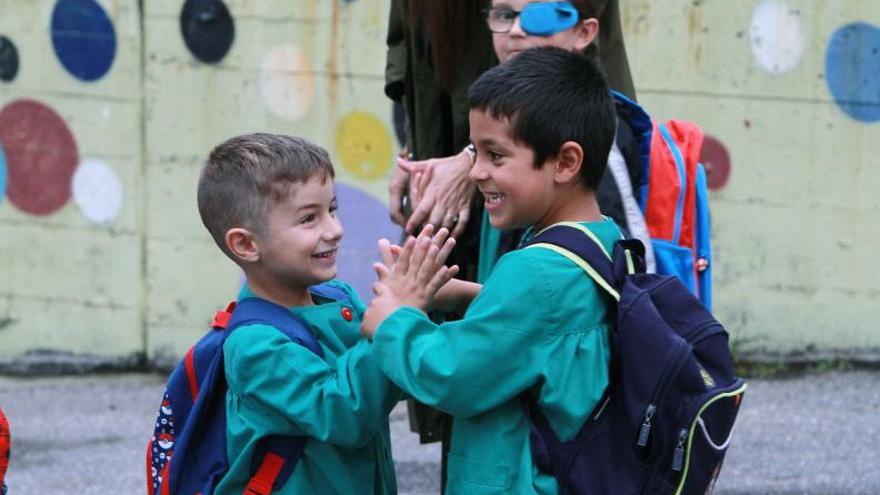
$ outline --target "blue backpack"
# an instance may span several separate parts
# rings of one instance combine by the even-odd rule
[[[610,335],[611,357],[608,388],[589,418],[572,440],[564,442],[557,437],[532,395],[526,391],[520,398],[530,420],[530,441],[537,468],[556,477],[560,494],[708,494],[720,470],[746,386],[743,380],[735,376],[726,331],[697,298],[675,276],[644,273],[644,247],[639,240],[619,240],[611,256],[589,231],[571,223],[548,228],[530,240],[527,248],[547,247],[569,258],[616,301],[616,322]]]
[[[147,490],[148,495],[210,495],[227,470],[225,397],[227,389],[224,368],[223,345],[229,334],[239,327],[251,324],[267,324],[279,329],[294,341],[321,357],[323,353],[314,335],[305,322],[284,307],[259,298],[246,298],[216,314],[210,331],[192,346],[170,375],[146,456]],[[306,441],[306,437],[276,435],[261,439],[254,457],[253,474],[245,493],[256,495],[268,494],[284,485],[298,462]],[[348,299],[348,295],[338,288],[325,284],[311,287],[312,294],[331,300]]]

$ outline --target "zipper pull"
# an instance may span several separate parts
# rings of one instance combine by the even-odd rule
[[[678,441],[674,453],[672,465],[672,471],[678,472],[682,470],[684,457],[684,444],[687,438],[688,434],[688,429],[681,429],[678,436]]]
[[[637,444],[640,447],[645,447],[647,443],[650,432],[651,426],[651,421],[656,411],[656,407],[652,404],[649,404],[646,411],[644,420],[640,428]]]

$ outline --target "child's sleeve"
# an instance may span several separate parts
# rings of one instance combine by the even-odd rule
[[[487,411],[508,401],[537,382],[546,362],[546,330],[554,324],[549,297],[550,285],[534,266],[526,267],[505,257],[497,266],[490,279],[469,308],[463,319],[438,325],[430,321],[424,313],[409,307],[398,309],[380,324],[374,337],[373,348],[384,371],[390,379],[418,401],[457,416],[467,417]]]
[[[389,413],[401,396],[401,392],[382,373],[367,341],[361,341],[339,357],[332,366],[304,347],[292,341],[277,329],[266,325],[251,325],[240,328],[231,334],[224,346],[226,373],[232,397],[230,406],[234,413],[253,418],[274,433],[288,435],[304,435],[326,442],[350,448],[364,445],[387,419]]]

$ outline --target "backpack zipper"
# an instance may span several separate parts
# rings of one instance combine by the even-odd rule
[[[672,470],[679,473],[682,469],[684,461],[684,444],[688,437],[688,429],[683,428],[679,431],[677,444],[674,451],[672,465]]]
[[[674,357],[667,363],[667,367],[663,370],[659,382],[661,386],[656,390],[646,409],[641,427],[640,427],[637,444],[640,448],[646,446],[650,435],[651,426],[651,422],[657,411],[658,405],[665,397],[667,391],[671,384],[668,378],[679,370],[687,353],[689,345],[684,340],[677,341],[678,347],[675,351]]]
[[[692,436],[698,420],[704,411],[710,406],[719,400],[744,393],[747,387],[746,383],[742,379],[737,379],[729,386],[727,391],[716,393],[716,395],[702,404],[697,411],[693,421],[691,423],[689,429],[682,429],[687,440],[687,451],[690,452],[692,445]],[[681,466],[676,470],[675,467],[675,462],[673,462],[673,470],[676,471],[683,471],[674,493],[676,495],[680,495],[686,481],[689,468],[689,456],[685,457],[683,448],[682,454],[683,467]],[[728,443],[733,431],[732,426],[727,441],[724,443]],[[678,448],[677,446],[673,461],[678,453]],[[683,442],[679,442],[681,445],[683,447]]]

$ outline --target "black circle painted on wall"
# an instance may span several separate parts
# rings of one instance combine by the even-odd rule
[[[233,42],[235,33],[234,22],[226,5],[222,0],[186,0],[180,16],[182,34],[187,47],[196,58],[205,63],[216,63],[223,59],[228,52]]]
[[[0,80],[6,81],[8,82],[13,80],[17,74],[19,66],[19,60],[17,50],[14,43],[10,39],[5,36],[0,36]]]

